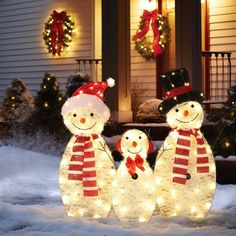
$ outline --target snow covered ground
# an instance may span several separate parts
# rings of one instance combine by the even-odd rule
[[[134,228],[124,229],[119,223],[113,211],[108,219],[98,221],[96,220],[74,219],[66,216],[60,198],[60,193],[58,187],[58,172],[60,157],[47,155],[9,146],[2,146],[0,150],[0,235],[8,236],[9,235],[29,235],[36,236],[40,235],[47,236],[89,236],[136,236],[143,235],[147,236],[168,235],[179,235],[183,236],[188,235],[198,236],[209,235],[220,235],[231,236],[236,235],[236,185],[217,185],[217,189],[213,206],[207,219],[200,222],[192,222],[187,219],[176,218],[167,220],[155,214],[149,224]]]

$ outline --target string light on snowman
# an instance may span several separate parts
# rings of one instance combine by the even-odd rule
[[[121,153],[124,158],[117,171],[112,184],[112,198],[113,206],[117,216],[121,221],[125,225],[136,222],[149,222],[155,208],[156,191],[153,172],[146,160],[148,153],[152,152],[153,148],[153,144],[148,139],[145,133],[139,130],[133,129],[124,133],[121,139],[117,144],[117,150]]]
[[[114,80],[110,78],[105,82],[99,82],[86,84],[77,89],[65,103],[62,108],[62,115],[66,126],[73,135],[66,148],[60,166],[59,183],[61,191],[62,200],[65,206],[66,211],[69,216],[79,216],[99,218],[106,218],[110,211],[112,203],[111,196],[111,185],[115,172],[113,160],[110,151],[101,135],[105,122],[110,118],[110,111],[103,101],[103,94],[108,87],[114,87]]]
[[[203,95],[196,91],[192,91],[187,71],[186,69],[181,69],[167,73],[161,76],[161,81],[166,92],[166,99],[160,105],[158,109],[162,114],[166,114],[167,122],[170,126],[172,130],[164,142],[158,154],[155,168],[155,172],[157,191],[157,204],[162,215],[166,217],[178,216],[187,216],[194,219],[206,217],[211,205],[215,190],[216,182],[216,176],[214,158],[211,149],[200,130],[204,117],[204,113],[201,104],[203,100]]]

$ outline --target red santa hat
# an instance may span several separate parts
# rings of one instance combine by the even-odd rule
[[[71,97],[67,99],[67,100],[62,107],[62,109],[61,113],[63,116],[68,113],[74,109],[79,108],[83,108],[88,109],[95,113],[105,122],[109,119],[110,115],[110,110],[104,102],[103,99],[105,90],[109,87],[113,87],[115,84],[115,80],[111,78],[108,78],[106,82],[91,82],[93,83],[86,84],[80,87],[73,93]]]

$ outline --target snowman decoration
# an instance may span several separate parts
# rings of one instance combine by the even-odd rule
[[[127,226],[135,222],[148,222],[150,219],[155,209],[156,201],[156,191],[154,175],[146,160],[147,156],[153,149],[153,144],[148,139],[145,133],[135,128],[124,133],[121,139],[117,144],[117,150],[122,153],[124,159],[121,163],[115,175],[112,185],[112,198],[113,206],[117,216],[123,224]]]
[[[215,190],[216,182],[216,174],[214,158],[209,145],[200,130],[204,117],[204,113],[201,104],[203,96],[196,91],[192,91],[189,81],[188,73],[186,69],[181,69],[165,74],[160,77],[165,90],[167,91],[166,98],[159,106],[159,113],[166,114],[167,122],[172,129],[168,136],[165,140],[158,154],[155,169],[155,180],[157,188],[157,202],[161,215],[166,217],[179,216],[186,216],[194,219],[206,217],[211,206]]]
[[[110,118],[110,111],[103,101],[103,94],[106,88],[114,86],[114,80],[110,78],[105,82],[93,82],[82,86],[73,93],[72,97],[68,98],[62,108],[62,115],[66,126],[73,135],[67,146],[60,164],[59,183],[63,203],[65,206],[66,211],[69,216],[79,216],[99,218],[106,218],[110,211],[112,203],[111,196],[111,185],[115,171],[113,162],[111,157],[111,153],[101,135],[105,122]]]

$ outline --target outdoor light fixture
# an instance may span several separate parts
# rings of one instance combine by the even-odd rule
[[[175,8],[175,0],[166,0],[166,8],[169,10],[174,10]]]
[[[143,10],[152,11],[158,8],[158,2],[157,4],[156,0],[140,0],[140,8]]]

